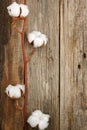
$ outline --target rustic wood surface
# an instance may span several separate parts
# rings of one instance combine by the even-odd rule
[[[47,34],[49,41],[48,39],[48,43],[46,47],[41,49],[37,49],[36,53],[33,57],[29,66],[28,72],[29,74],[29,97],[28,95],[29,100],[28,105],[29,103],[28,110],[28,115],[33,111],[31,110],[40,109],[44,112],[47,113],[49,113],[51,116],[51,122],[49,127],[48,130],[52,129],[55,130],[59,129],[59,78],[58,80],[59,76],[59,0],[39,0],[39,2],[36,1],[38,0],[31,0],[30,3],[33,3],[29,6],[30,8],[30,12],[27,32],[34,30],[38,30],[46,34]],[[28,48],[28,53],[30,52]]]
[[[85,0],[38,0],[27,0],[27,3],[30,9],[30,13],[28,19],[25,35],[25,46],[27,58],[33,49],[28,43],[27,38],[27,33],[34,30],[38,30],[46,34],[49,38],[47,46],[45,48],[37,49],[36,52],[31,61],[28,65],[28,81],[29,87],[28,98],[27,115],[29,116],[33,110],[37,109],[41,109],[42,111],[51,115],[51,119],[50,124],[47,130],[87,130],[87,42],[87,1]],[[19,83],[22,84],[23,82],[23,62],[22,55],[21,42],[20,35],[16,33],[13,29],[11,24],[12,20],[8,15],[6,8],[11,2],[16,0],[2,0],[0,3],[0,130],[23,130],[23,112],[16,110],[15,105],[15,101],[8,98],[4,91],[8,84],[12,84],[14,85]],[[22,23],[18,22],[17,25],[21,30],[22,27]],[[23,2],[23,0],[17,0],[18,3]],[[21,105],[23,102],[23,98],[20,101]],[[27,128],[30,129],[30,127]]]
[[[87,57],[86,59],[87,51],[87,13],[86,15],[87,9],[87,1],[85,0],[61,0],[60,7],[60,130],[87,130]]]
[[[49,113],[51,116],[50,126],[49,126],[48,130],[52,129],[56,130],[59,129],[59,0],[31,0],[27,1],[28,6],[29,4],[30,12],[26,29],[25,36],[25,47],[27,56],[30,56],[29,55],[33,48],[28,44],[27,39],[27,33],[34,30],[38,30],[46,34],[48,34],[47,35],[49,39],[48,44],[45,48],[37,49],[35,54],[32,59],[30,64],[28,64],[28,74],[29,90],[28,101],[27,112],[28,116],[30,115],[32,111],[36,109],[40,109],[45,113]],[[1,103],[0,112],[0,129],[3,130],[22,130],[23,128],[23,113],[15,109],[15,101],[7,97],[4,91],[7,86],[7,85],[12,84],[14,85],[19,83],[23,83],[23,62],[22,55],[21,42],[20,35],[16,33],[13,29],[11,24],[12,20],[8,15],[6,7],[14,0],[5,0],[7,1],[2,0],[1,2],[0,0],[0,27],[1,25],[0,34],[0,105]],[[18,22],[17,26],[22,29],[22,23]],[[23,0],[18,0],[18,2],[23,2]],[[21,103],[24,101],[22,100],[19,102]]]

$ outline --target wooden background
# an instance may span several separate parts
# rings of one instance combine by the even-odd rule
[[[28,66],[28,75],[29,91],[27,112],[29,116],[33,110],[37,109],[41,109],[42,111],[51,115],[51,119],[49,127],[47,130],[87,130],[87,56],[86,58],[87,52],[87,0],[30,0],[26,0],[30,10],[28,21],[25,34],[25,46],[27,57],[33,49],[27,42],[27,33],[34,30],[38,30],[48,35],[49,40],[47,46],[42,49],[38,49],[31,62]],[[14,0],[1,0],[0,3],[0,130],[23,130],[23,113],[15,109],[15,102],[7,97],[4,92],[8,84],[12,84],[14,85],[18,83],[23,83],[23,62],[22,55],[21,42],[20,35],[16,33],[13,29],[11,25],[12,20],[8,15],[6,7]],[[19,22],[17,27],[21,28],[23,24]],[[17,0],[17,2],[23,2],[23,0]],[[21,99],[20,104],[24,101]]]

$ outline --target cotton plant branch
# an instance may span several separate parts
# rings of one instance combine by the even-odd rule
[[[27,112],[27,104],[28,100],[27,102],[28,92],[28,84],[27,71],[27,60],[25,52],[24,39],[24,33],[26,25],[27,19],[24,19],[24,23],[23,28],[21,35],[21,39],[22,43],[21,41],[22,45],[22,52],[23,56],[24,68],[24,77],[25,91],[24,104],[23,110],[24,112],[24,129],[26,130],[26,126]]]
[[[21,108],[18,102],[18,100],[16,100],[16,108],[20,110],[23,110],[24,117],[24,129],[26,129],[26,125],[25,124],[26,124],[27,116],[27,104],[28,90],[28,85],[27,70],[27,62],[28,64],[26,54],[25,52],[24,35],[25,30],[27,21],[27,16],[29,15],[27,15],[29,12],[27,8],[27,6],[25,6],[26,4],[26,0],[24,0],[24,5],[22,4],[20,4],[20,5],[15,2],[11,5],[8,7],[7,7],[9,15],[13,16],[14,14],[15,18],[14,16],[13,19],[12,25],[15,30],[21,35],[21,39],[22,51],[23,59],[24,77],[25,91],[24,102],[24,106],[22,107]],[[23,20],[23,27],[21,32],[16,26],[16,22],[19,20]],[[26,13],[25,11],[26,8]],[[24,10],[24,14],[23,12]]]
[[[28,83],[27,70],[27,64],[31,59],[35,51],[31,53],[31,54],[28,60],[27,59],[25,51],[25,47],[24,42],[25,44],[24,38],[24,34],[26,26],[27,20],[27,16],[24,20],[22,32],[20,31],[15,27],[14,30],[15,28],[17,32],[21,34],[21,38],[22,52],[23,57],[24,69],[24,78],[25,90],[24,103],[23,111],[24,115],[24,130],[26,130],[26,126],[27,114],[27,109],[28,95]],[[19,108],[17,109],[21,110],[23,109],[19,107],[18,102],[18,100],[16,105],[17,107],[15,108]]]
[[[24,106],[22,107],[19,106],[18,100],[16,100],[16,108],[20,110],[23,110],[24,118],[24,127],[25,127],[26,127],[25,123],[26,125],[27,113],[26,111],[27,107],[27,103],[28,89],[28,83],[27,79],[28,81],[27,74],[27,60],[25,50],[25,48],[24,41],[25,43],[24,38],[24,34],[26,26],[27,21],[27,17],[23,19],[22,19],[24,23],[23,24],[23,28],[21,32],[16,26],[16,22],[17,22],[19,18],[15,19],[14,18],[12,24],[13,28],[17,31],[16,32],[20,33],[21,37],[22,53],[23,57],[23,63],[24,73],[24,77],[25,91],[24,104]],[[26,3],[26,2],[27,1],[23,2]],[[25,129],[26,129],[26,128],[23,128]]]
[[[36,50],[36,49],[33,50],[30,55],[28,59],[26,56],[25,49],[25,44],[24,46],[25,43],[24,38],[24,34],[26,26],[27,20],[27,16],[24,20],[23,18],[24,21],[23,26],[23,28],[21,32],[20,30],[16,28],[16,24],[17,23],[13,24],[13,28],[19,33],[20,33],[21,37],[22,53],[23,57],[23,61],[24,67],[23,66],[24,70],[24,77],[25,91],[24,103],[24,107],[20,107],[18,103],[18,99],[16,103],[16,108],[20,110],[23,110],[24,114],[24,124],[26,124],[27,116],[27,111],[26,113],[27,108],[27,104],[28,100],[27,102],[28,96],[28,83],[27,70],[27,65],[31,60],[32,56],[35,54]],[[23,126],[26,127],[26,125]],[[26,129],[25,127],[24,129]]]
[[[28,34],[28,42],[32,45],[33,45],[34,48],[30,54],[28,58],[27,57],[25,49],[25,40],[24,36],[25,30],[27,23],[27,19],[29,12],[28,6],[26,4],[26,0],[24,0],[24,4],[18,4],[15,2],[14,1],[11,5],[7,7],[9,15],[11,16],[13,20],[12,22],[12,26],[16,32],[20,34],[21,36],[21,42],[22,50],[23,62],[24,78],[24,85],[17,84],[16,86],[10,85],[8,85],[7,89],[6,87],[6,92],[7,96],[13,99],[15,99],[16,103],[16,107],[17,109],[22,111],[23,109],[24,121],[24,126],[23,130],[27,130],[27,124],[26,126],[27,118],[27,111],[28,95],[28,80],[27,67],[36,51],[36,48],[40,47],[44,47],[47,43],[48,39],[45,34],[42,34],[42,33],[38,31],[34,31]],[[32,118],[32,116],[31,115],[31,120],[29,117],[28,124],[29,122],[32,127],[32,125],[33,119],[38,120],[39,122],[38,121],[34,128],[40,128],[44,130],[49,125],[48,120],[49,122],[49,115],[43,114],[40,110],[38,114],[38,111],[35,111],[35,112],[37,116],[36,118],[34,114],[34,118]],[[18,20],[22,20],[23,22],[23,24],[22,31],[21,31],[18,29],[16,24]],[[20,99],[23,95],[24,97],[24,102],[23,106],[20,106],[19,103],[19,97]],[[43,128],[41,125],[41,121],[44,126]],[[41,118],[44,118],[42,121]],[[40,119],[39,117],[40,115]]]

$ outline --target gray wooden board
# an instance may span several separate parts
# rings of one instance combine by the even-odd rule
[[[30,9],[30,12],[26,29],[25,36],[25,47],[27,56],[30,56],[29,55],[33,48],[28,44],[26,39],[27,35],[27,33],[33,30],[38,30],[42,32],[43,33],[47,34],[49,41],[48,39],[48,44],[45,48],[37,49],[36,53],[33,57],[30,64],[28,64],[28,81],[29,85],[28,86],[29,90],[28,97],[28,102],[27,111],[28,117],[34,109],[41,109],[43,112],[48,113],[51,115],[51,119],[50,126],[47,128],[56,130],[59,129],[59,0],[39,0],[39,2],[36,0],[31,0],[29,1],[27,0],[27,3]],[[0,111],[0,129],[3,130],[22,130],[23,128],[23,113],[15,109],[15,101],[8,98],[4,92],[7,85],[12,84],[14,85],[19,83],[22,84],[23,82],[23,61],[22,56],[21,39],[20,35],[16,33],[13,29],[11,24],[12,20],[11,19],[8,15],[6,8],[13,0],[11,2],[10,0],[4,1],[2,0],[0,3],[0,9],[2,13],[0,13],[0,22],[1,26],[0,33],[0,96],[0,102],[1,106]],[[17,26],[22,29],[22,23],[18,22]],[[24,99],[21,99],[20,104],[22,104],[23,100]],[[21,0],[17,1],[20,2],[24,2]]]
[[[60,9],[61,14],[60,15],[60,40],[60,130],[86,130],[87,128],[87,62],[86,58],[87,52],[87,27],[86,23],[87,17],[86,13],[87,11],[87,1],[85,0],[61,0]]]

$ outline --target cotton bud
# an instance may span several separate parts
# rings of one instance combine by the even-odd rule
[[[28,39],[29,43],[32,43],[36,38],[37,37],[41,35],[41,32],[37,31],[39,32],[35,31],[32,31],[32,32],[28,34]]]
[[[20,17],[24,17],[28,16],[29,12],[28,6],[23,4],[20,4],[20,10],[21,8]]]
[[[22,94],[23,96],[25,92],[25,85],[23,85],[17,84],[16,86],[10,85],[8,85],[5,91],[5,92],[7,95],[9,97],[13,99],[16,99],[21,98]]]
[[[48,39],[46,35],[41,33],[42,32],[34,31],[28,34],[28,40],[31,45],[33,42],[33,45],[35,48],[40,47],[47,44]]]
[[[47,114],[42,113],[40,110],[35,110],[37,111],[34,111],[28,119],[27,121],[30,125],[32,128],[33,126],[33,128],[38,126],[38,128],[39,130],[43,130],[47,128],[49,124],[49,120],[50,116]]]
[[[8,12],[10,16],[14,17],[18,17],[20,14],[20,5],[15,2],[12,3],[12,4],[7,7]]]
[[[12,3],[12,4],[7,7],[8,12],[10,16],[15,17],[23,18],[24,16],[24,18],[28,16],[29,12],[28,6],[23,4],[19,4],[15,2]]]

